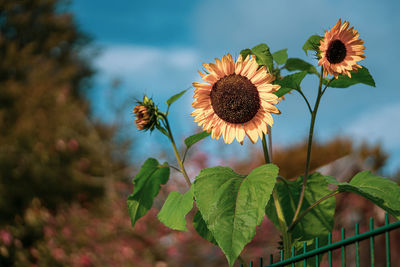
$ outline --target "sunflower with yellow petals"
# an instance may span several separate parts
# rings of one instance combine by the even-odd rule
[[[216,58],[215,63],[203,64],[204,68],[208,71],[206,74],[199,72],[203,80],[208,83],[202,83],[194,82],[195,92],[193,106],[195,109],[191,115],[195,117],[194,121],[206,131],[211,133],[212,138],[219,139],[222,135],[225,143],[232,143],[235,138],[238,142],[242,144],[246,134],[253,144],[265,134],[268,132],[268,126],[273,126],[273,120],[271,113],[279,114],[280,112],[275,106],[278,102],[278,97],[272,93],[276,91],[281,87],[278,85],[273,85],[274,76],[267,72],[265,67],[259,67],[254,56],[248,56],[243,60],[241,54],[235,62],[230,54],[222,56],[222,60]]]
[[[353,27],[349,28],[349,22],[345,21],[343,24],[340,18],[334,27],[325,33],[325,36],[320,42],[319,50],[321,51],[321,57],[319,60],[318,64],[323,66],[324,76],[330,74],[337,78],[339,74],[348,75],[351,79],[351,71],[357,72],[358,68],[363,68],[356,62],[365,59],[363,40],[359,39],[359,34]]]

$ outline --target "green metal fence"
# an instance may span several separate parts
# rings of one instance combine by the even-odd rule
[[[303,253],[295,256],[295,251],[293,247],[291,253],[291,258],[284,259],[282,249],[280,252],[280,260],[274,264],[273,255],[270,255],[269,264],[267,267],[292,266],[307,266],[307,261],[315,260],[315,266],[318,267],[320,263],[319,262],[323,254],[328,253],[327,266],[333,266],[332,253],[334,250],[341,249],[341,266],[346,267],[346,251],[349,245],[355,244],[355,263],[357,267],[360,267],[360,250],[359,245],[361,241],[369,239],[370,253],[370,266],[375,266],[375,244],[374,237],[380,235],[384,235],[385,241],[386,267],[391,267],[391,262],[389,232],[397,228],[400,228],[400,220],[389,224],[389,218],[388,214],[385,214],[385,222],[384,226],[374,229],[374,222],[372,218],[370,218],[369,225],[369,231],[363,233],[359,233],[359,224],[355,224],[355,235],[347,238],[345,238],[345,230],[341,228],[341,240],[332,243],[332,235],[328,234],[328,244],[319,248],[317,237],[315,241],[315,248],[311,250],[307,251],[305,243],[303,246]],[[259,258],[259,267],[264,266],[263,258]],[[256,266],[251,260],[250,267]]]

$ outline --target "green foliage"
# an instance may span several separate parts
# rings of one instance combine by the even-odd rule
[[[193,225],[198,234],[205,239],[218,246],[218,245],[215,239],[212,234],[207,227],[207,225],[202,217],[201,213],[198,211],[197,211],[193,219]]]
[[[381,177],[373,174],[369,171],[363,171],[354,176],[349,183],[344,182],[342,183],[337,182],[335,178],[331,177],[326,177],[327,181],[332,184],[338,185],[338,190],[341,192],[350,192],[358,194],[369,200],[391,214],[395,217],[400,220],[400,186],[395,183],[387,178]]]
[[[256,62],[261,66],[266,66],[267,70],[272,73],[273,67],[273,57],[267,44],[262,43],[256,46],[255,46],[251,49],[245,49],[241,51],[241,54],[244,59],[249,55],[252,54],[256,56]]]
[[[281,97],[285,95],[293,90],[292,88],[281,87],[278,91],[277,91],[273,93],[279,97]]]
[[[327,235],[332,231],[334,222],[334,217],[336,202],[334,196],[324,201],[307,213],[291,231],[292,240],[302,243],[304,241],[309,242],[317,237],[320,239],[320,245],[323,245],[327,243]],[[296,181],[286,181],[286,183],[281,182],[276,184],[276,188],[287,225],[290,225],[294,215],[298,202],[300,196],[303,179],[303,177],[299,177]],[[329,184],[323,175],[318,173],[314,173],[307,178],[307,186],[302,207],[300,213],[306,209],[312,204],[332,192],[328,187]],[[276,213],[274,201],[271,198],[265,210],[268,217],[279,230],[280,228],[278,218]]]
[[[152,207],[154,198],[158,195],[161,186],[167,182],[169,178],[170,171],[169,167],[161,167],[157,160],[153,158],[148,158],[142,166],[139,172],[136,176],[133,181],[134,187],[133,193],[129,196],[127,202],[132,225],[133,227],[137,220],[145,215],[150,209]]]
[[[165,103],[169,106],[177,100],[182,96],[183,96],[184,92],[185,94],[188,89],[186,89],[184,90],[179,93],[174,95],[168,99]]]
[[[240,54],[242,55],[243,60],[247,58],[247,56],[248,56],[253,54],[251,50],[252,49],[247,49],[249,48],[241,50]]]
[[[251,241],[255,234],[256,226],[260,224],[264,216],[264,209],[270,198],[276,179],[278,172],[278,168],[272,164],[263,165],[255,169],[247,176],[237,174],[228,167],[215,167],[202,170],[195,180],[194,187],[194,193],[198,207],[208,228],[227,258],[230,266],[232,266],[246,244]]]
[[[188,148],[189,148],[196,143],[207,137],[212,133],[210,132],[208,133],[205,131],[198,133],[191,136],[185,139],[184,142],[187,147]]]
[[[353,85],[361,83],[364,84],[374,87],[376,86],[373,78],[366,67],[362,66],[363,67],[356,72],[351,72],[351,78],[350,78],[346,75],[347,76],[342,75],[338,76],[338,78],[329,83],[329,87],[340,88],[347,88]],[[328,83],[328,79],[324,79],[323,81],[324,85]]]
[[[184,194],[177,192],[171,192],[168,196],[161,210],[157,216],[160,221],[165,225],[170,228],[176,230],[187,231],[186,222],[186,216],[190,211],[193,207],[193,186]]]
[[[279,65],[285,64],[288,58],[287,49],[283,49],[273,53],[272,56],[275,62]]]
[[[113,140],[116,128],[91,120],[89,116],[90,106],[86,99],[85,91],[88,87],[93,72],[89,60],[93,56],[88,52],[89,38],[78,29],[72,15],[59,8],[60,1],[52,0],[45,1],[33,0],[31,1],[2,1],[0,5],[0,88],[0,175],[0,224],[13,222],[17,215],[21,216],[33,199],[39,198],[44,207],[48,208],[53,212],[60,206],[74,201],[87,202],[94,201],[103,196],[108,181],[120,175],[114,175],[115,170],[125,169],[127,156],[122,152],[124,148]]]
[[[310,36],[303,46],[302,48],[306,55],[308,55],[308,51],[313,51],[317,52],[319,51],[320,41],[324,38],[321,36],[317,35],[314,35]]]
[[[305,71],[310,74],[314,74],[319,75],[319,74],[315,67],[311,64],[301,59],[297,58],[289,58],[286,62],[285,66],[283,67],[290,71],[297,71],[295,70]]]
[[[303,72],[299,72],[285,76],[283,79],[276,81],[276,85],[277,84],[281,85],[281,88],[277,91],[273,93],[280,97],[284,95],[294,89],[295,90],[301,90],[301,83],[307,73],[306,71],[301,71]]]

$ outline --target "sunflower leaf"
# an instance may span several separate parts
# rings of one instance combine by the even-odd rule
[[[324,38],[321,36],[317,35],[313,35],[311,36],[310,36],[303,46],[302,48],[306,55],[308,55],[308,50],[317,52],[319,51],[320,41]]]
[[[364,171],[357,174],[353,177],[349,183],[344,182],[340,183],[336,181],[333,177],[326,177],[327,182],[338,186],[338,190],[341,192],[350,192],[358,194],[369,200],[375,204],[391,214],[395,217],[400,220],[400,186],[394,182],[389,179],[372,174],[370,171]]]
[[[200,211],[197,211],[193,219],[193,225],[198,234],[205,239],[212,243],[216,245],[218,245],[214,237],[210,231],[209,231],[205,222],[201,215]]]
[[[294,89],[290,88],[284,87],[282,87],[277,91],[273,93],[277,96],[279,97],[277,98],[279,98],[285,95]]]
[[[187,231],[186,222],[186,216],[193,207],[193,186],[184,194],[177,192],[170,192],[161,210],[157,216],[160,221],[166,226],[174,230]]]
[[[240,54],[242,55],[243,60],[247,58],[246,57],[249,55],[252,55],[253,54],[251,50],[251,49],[248,48],[246,49],[241,50]]]
[[[153,158],[148,158],[144,163],[136,176],[133,181],[134,187],[133,193],[129,196],[127,202],[132,225],[132,227],[135,225],[136,221],[145,215],[150,209],[152,207],[154,198],[158,195],[161,186],[167,182],[169,178],[170,171],[169,167],[161,167],[157,160]],[[166,165],[167,163],[163,164]]]
[[[361,83],[364,84],[374,87],[376,86],[375,82],[369,71],[366,67],[362,66],[362,68],[357,70],[359,71],[357,72],[351,72],[351,77],[350,79],[347,75],[345,76],[341,75],[336,79],[329,83],[329,87],[336,88],[347,88],[353,85]],[[328,83],[328,79],[324,79],[323,81],[324,85]]]
[[[291,231],[293,239],[308,240],[317,237],[321,238],[326,237],[333,227],[336,202],[334,196],[322,202],[305,215]],[[288,181],[285,183],[276,183],[275,187],[278,193],[279,201],[282,206],[282,208],[287,225],[290,225],[291,222],[295,213],[303,182],[303,177],[300,177],[293,181]],[[320,199],[332,192],[328,187],[329,184],[325,177],[319,173],[314,173],[309,175],[307,181],[307,189],[304,198],[301,212]],[[271,198],[265,210],[268,217],[279,230],[280,228],[279,221],[276,212],[274,201]]]
[[[285,64],[288,58],[287,49],[283,49],[278,51],[277,51],[272,54],[272,56],[275,62],[279,65]]]
[[[179,93],[174,95],[168,99],[165,103],[169,106],[174,102],[180,98],[188,89],[186,89],[184,90]]]
[[[331,197],[322,202],[307,213],[296,225],[291,231],[292,243],[291,245],[295,247],[295,251],[296,255],[303,253],[303,245],[305,241],[308,249],[314,248],[315,237],[319,237],[319,246],[325,246],[328,242],[328,234],[332,231],[334,223],[334,217],[336,202],[335,198]],[[303,177],[300,177],[293,181],[286,181],[286,183],[276,183],[275,188],[278,194],[279,201],[282,207],[286,223],[290,225],[294,215],[300,194],[303,181]],[[307,187],[302,205],[301,212],[309,207],[318,200],[332,192],[328,187],[329,183],[324,176],[318,173],[314,173],[308,176]],[[268,217],[278,229],[281,229],[274,202],[271,198],[265,210]],[[307,260],[307,266],[315,266],[315,259],[313,256],[311,260]]]
[[[273,93],[279,97],[281,97],[288,93],[292,90],[301,90],[300,86],[302,81],[306,75],[308,71],[301,71],[303,72],[299,72],[285,76],[282,80],[275,81],[275,83],[280,85],[282,87],[277,91]]]
[[[187,149],[189,148],[196,143],[207,137],[212,133],[210,132],[208,133],[205,131],[198,133],[191,136],[185,139],[184,141],[185,145],[186,143]]]
[[[268,46],[264,43],[262,43],[256,46],[251,49],[253,55],[254,54],[256,57],[256,62],[260,65],[266,66],[267,70],[270,72],[272,72],[273,68],[273,57]]]
[[[255,234],[257,225],[260,224],[264,216],[265,207],[271,197],[272,191],[276,182],[276,177],[278,173],[278,167],[272,164],[266,164],[255,169],[247,176],[237,174],[228,167],[216,167],[203,169],[196,178],[194,185],[194,193],[197,205],[207,227],[226,256],[230,266],[232,266],[246,244],[251,241]]]
[[[289,71],[297,71],[295,70],[306,71],[310,74],[314,74],[319,75],[319,74],[315,67],[311,64],[301,59],[297,58],[288,58],[284,67],[285,68]]]

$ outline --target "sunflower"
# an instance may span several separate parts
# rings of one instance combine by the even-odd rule
[[[137,129],[146,131],[149,130],[152,132],[155,128],[159,128],[160,124],[159,120],[160,114],[158,108],[154,103],[152,99],[147,97],[148,96],[144,96],[142,101],[137,101],[137,105],[134,108],[132,112],[134,113],[136,117],[135,122]]]
[[[357,72],[358,68],[363,68],[355,62],[365,59],[364,58],[364,41],[358,38],[359,36],[358,32],[353,27],[349,28],[349,22],[344,21],[343,26],[340,18],[334,27],[325,33],[325,36],[320,42],[319,50],[321,51],[321,57],[318,64],[323,66],[324,76],[329,74],[334,75],[337,79],[339,74],[348,75],[351,79],[351,71]]]
[[[242,144],[246,134],[253,143],[257,142],[259,136],[262,137],[263,133],[267,133],[268,129],[267,125],[272,126],[273,120],[271,113],[279,114],[281,112],[273,105],[278,103],[278,97],[272,93],[278,90],[281,86],[271,84],[275,77],[267,72],[265,67],[259,67],[254,57],[248,56],[243,60],[241,54],[235,63],[230,54],[222,56],[222,60],[215,58],[215,64],[202,64],[207,71],[206,75],[199,71],[202,79],[208,83],[202,83],[194,82],[195,92],[193,106],[195,109],[191,115],[195,117],[194,121],[198,123],[206,131],[211,133],[212,138],[219,139],[222,135],[225,143],[232,143],[236,136],[237,141]]]

